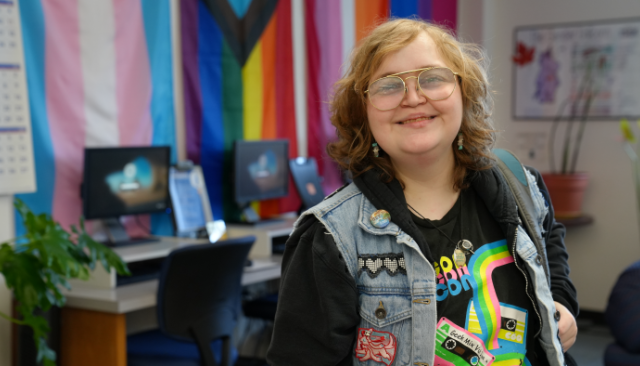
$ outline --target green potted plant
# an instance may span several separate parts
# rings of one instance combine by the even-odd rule
[[[66,299],[61,290],[61,286],[70,289],[68,279],[75,278],[87,280],[98,261],[108,272],[112,266],[119,274],[130,274],[126,265],[119,256],[107,247],[93,240],[85,230],[83,218],[80,220],[79,227],[71,226],[71,232],[66,231],[47,214],[34,214],[20,199],[14,199],[14,205],[21,217],[26,231],[23,235],[0,245],[0,273],[4,276],[7,287],[13,291],[20,320],[0,312],[0,317],[19,325],[23,325],[32,328],[37,351],[37,362],[47,366],[56,365],[56,353],[46,344],[50,329],[47,320],[41,315],[34,314],[35,310],[47,311],[53,306],[63,307]]]
[[[605,69],[609,67],[604,56],[595,47],[582,51],[582,63],[574,67],[576,73],[583,73],[578,77],[579,83],[576,93],[565,100],[560,106],[556,117],[553,122],[549,142],[550,172],[543,174],[543,178],[548,188],[554,208],[556,217],[565,219],[578,217],[582,215],[582,204],[588,181],[588,174],[584,172],[577,172],[576,169],[582,141],[593,100],[597,97],[601,84]],[[562,121],[567,121],[566,128],[561,150],[560,167],[556,169],[555,143],[559,126]],[[570,113],[568,117],[564,117],[564,109],[570,105]],[[574,124],[579,120],[577,132],[573,132]]]

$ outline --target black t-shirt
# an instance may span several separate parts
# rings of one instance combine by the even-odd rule
[[[494,362],[518,359],[517,363],[525,355],[531,365],[547,365],[546,357],[539,359],[538,355],[544,355],[534,337],[540,328],[539,319],[527,294],[525,276],[514,262],[511,243],[507,243],[503,232],[482,201],[472,189],[464,189],[453,207],[441,220],[422,219],[412,212],[412,218],[425,238],[436,261],[433,265],[437,274],[437,290],[436,294],[438,321],[436,343],[436,366],[442,360],[455,364],[463,359],[472,364],[479,361],[484,364],[494,356]],[[461,239],[469,240],[473,245],[473,253],[466,252],[466,264],[458,268],[454,261],[454,250]]]

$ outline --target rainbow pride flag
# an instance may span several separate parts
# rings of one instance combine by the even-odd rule
[[[324,146],[335,138],[335,128],[330,124],[328,104],[332,87],[342,74],[352,48],[375,24],[391,16],[402,17],[416,16],[456,28],[457,0],[181,0],[181,29],[187,147],[188,157],[202,165],[214,217],[236,218],[238,210],[232,198],[231,151],[235,139],[252,140],[286,138],[290,141],[290,157],[311,156],[317,160],[325,194],[329,193],[342,185],[342,176],[336,165],[326,155]],[[300,202],[290,182],[290,198],[260,202],[259,213],[264,217],[298,209]]]
[[[191,160],[202,165],[214,218],[238,219],[239,211],[232,198],[231,153],[233,142],[240,139],[250,140],[284,138],[289,140],[290,158],[298,155],[293,88],[293,69],[291,15],[291,2],[270,0],[260,1],[208,1],[186,0],[180,3],[187,156]],[[300,203],[290,178],[289,187],[290,197],[283,199],[263,201],[259,213],[264,217],[283,212],[297,210]]]
[[[172,146],[174,162],[176,152],[172,65],[170,7],[169,0],[20,0],[20,8],[32,123],[37,186],[37,192],[18,196],[36,212],[48,212],[65,227],[77,223],[81,213],[80,183],[82,179],[84,147],[167,145]],[[163,214],[152,219],[153,232],[162,233],[171,230],[169,218]],[[16,222],[16,232],[19,236],[24,230],[20,222]]]

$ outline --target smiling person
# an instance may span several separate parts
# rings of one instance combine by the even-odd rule
[[[521,221],[515,199],[492,153],[495,137],[491,116],[492,103],[484,53],[476,46],[460,42],[445,29],[419,20],[399,19],[380,24],[353,51],[349,72],[337,83],[332,102],[332,120],[339,138],[326,149],[331,157],[352,174],[355,180],[300,216],[284,252],[280,294],[272,341],[266,360],[273,366],[296,365],[563,365],[574,361],[564,353],[575,342],[578,305],[574,286],[570,280],[563,226],[555,222],[547,191],[539,173],[530,167],[525,170],[536,212],[531,212],[542,228],[545,253],[538,253]]]

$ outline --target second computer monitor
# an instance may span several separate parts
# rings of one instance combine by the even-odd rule
[[[234,199],[241,206],[246,206],[252,201],[257,201],[288,196],[288,180],[289,176],[288,157],[288,140],[268,140],[254,141],[236,140],[234,146]]]
[[[324,193],[321,184],[321,179],[318,173],[317,165],[314,158],[299,157],[290,160],[290,168],[295,185],[302,202],[301,210],[306,210],[321,202],[324,198]]]

